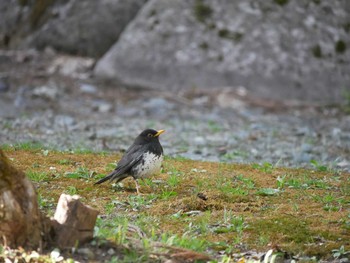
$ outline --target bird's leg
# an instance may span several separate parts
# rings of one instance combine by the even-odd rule
[[[136,190],[138,195],[140,195],[141,194],[139,190],[140,188],[139,184],[138,183],[137,179],[134,179],[136,186]]]

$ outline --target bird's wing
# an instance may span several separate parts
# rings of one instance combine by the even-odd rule
[[[121,159],[118,163],[116,168],[115,171],[119,173],[117,174],[121,174],[128,173],[132,167],[136,165],[141,159],[144,152],[143,149],[146,146],[142,145],[132,145],[125,153]]]
[[[118,182],[128,177],[128,173],[133,166],[134,166],[141,161],[143,153],[143,149],[144,145],[131,145],[127,150],[120,161],[118,163],[116,168],[109,174],[108,175],[97,182],[94,184],[100,184],[108,180],[117,180],[117,183]]]

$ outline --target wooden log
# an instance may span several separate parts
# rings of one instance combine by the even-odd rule
[[[89,206],[82,204],[79,199],[79,196],[75,195],[73,196],[62,194],[60,197],[55,213],[53,220],[53,223],[55,235],[55,242],[58,246],[62,248],[76,246],[77,244],[81,244],[90,240],[93,238],[93,233],[98,211]]]

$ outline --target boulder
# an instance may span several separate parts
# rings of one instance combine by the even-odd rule
[[[147,87],[176,91],[180,89],[202,88],[209,89],[228,87],[233,90],[245,88],[249,96],[276,100],[298,100],[308,102],[335,103],[343,101],[345,89],[349,92],[350,74],[350,1],[342,0],[327,1],[291,0],[250,1],[244,0],[233,1],[229,0],[150,0],[142,9],[121,35],[119,39],[97,63],[94,73],[97,78],[115,80],[128,86]]]
[[[130,0],[126,1],[118,0],[102,0],[98,1],[90,0],[81,1],[77,0],[28,1],[24,0],[20,1],[10,0],[8,4],[0,4],[0,16],[7,17],[11,19],[3,21],[11,26],[0,28],[0,34],[9,47],[16,48],[20,47],[23,48],[32,47],[40,49],[50,46],[59,51],[72,54],[96,57],[100,56],[106,52],[115,42],[130,20],[132,20],[146,0]]]

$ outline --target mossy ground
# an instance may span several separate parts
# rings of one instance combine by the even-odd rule
[[[163,241],[171,236],[179,239],[176,245],[215,255],[219,252],[228,254],[249,250],[265,251],[272,247],[278,248],[291,254],[314,256],[321,258],[331,258],[333,249],[339,249],[343,244],[348,251],[350,247],[350,174],[338,172],[334,170],[323,171],[298,169],[276,168],[271,165],[244,165],[194,161],[178,158],[167,158],[164,162],[161,174],[141,183],[141,196],[136,195],[134,181],[130,178],[124,180],[122,187],[107,183],[100,185],[92,184],[112,169],[121,156],[109,153],[82,153],[47,151],[36,149],[17,149],[9,147],[5,152],[16,167],[26,172],[35,182],[40,197],[39,204],[48,214],[52,214],[61,192],[81,195],[83,202],[97,208],[102,216],[98,221],[99,226],[98,236],[117,242],[122,242],[116,231],[117,226],[110,222],[128,222],[136,225],[148,236],[157,241]],[[192,240],[186,243],[186,238]]]

